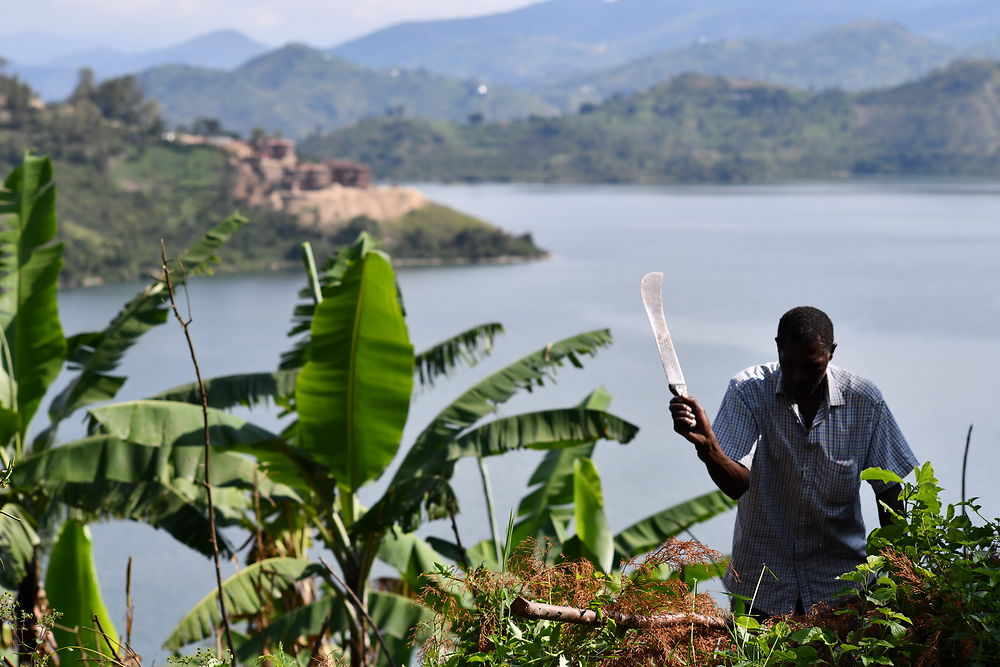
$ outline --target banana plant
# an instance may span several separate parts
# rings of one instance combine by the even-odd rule
[[[303,294],[309,301],[296,307],[292,336],[308,332],[282,359],[278,371],[214,378],[209,386],[225,399],[214,406],[255,405],[271,400],[294,416],[281,441],[242,448],[255,456],[272,480],[291,486],[304,498],[296,522],[277,509],[265,527],[271,544],[288,543],[287,532],[305,529],[333,555],[335,567],[270,573],[287,581],[266,600],[249,599],[241,611],[251,622],[253,639],[237,649],[237,658],[248,658],[265,645],[280,642],[306,660],[315,655],[328,636],[345,645],[352,665],[370,665],[376,639],[397,665],[408,658],[410,648],[403,643],[424,613],[409,596],[421,585],[421,573],[446,559],[411,532],[424,521],[460,511],[449,483],[457,461],[466,457],[487,457],[522,449],[553,449],[601,439],[629,442],[637,427],[603,410],[589,407],[542,411],[486,420],[507,399],[550,382],[554,369],[567,362],[576,366],[612,340],[606,330],[581,334],[550,344],[480,381],[445,408],[401,455],[401,440],[415,381],[428,387],[438,377],[487,355],[500,328],[495,322],[471,329],[416,355],[413,351],[391,262],[364,234],[312,279]],[[180,623],[165,645],[172,650],[209,636],[218,618],[205,616],[214,612],[214,591]],[[399,458],[399,469],[381,497],[366,509],[358,500],[358,491],[384,473]],[[396,568],[406,587],[375,591],[370,574],[378,558]],[[158,395],[156,399],[201,401],[196,389],[189,384]],[[258,562],[253,562],[231,582],[259,580]],[[288,561],[307,559],[304,542],[298,551],[286,549]],[[301,591],[304,581],[314,581],[315,596],[303,601]],[[255,624],[253,620],[267,608],[284,611]],[[296,604],[288,604],[288,595],[296,596]]]
[[[40,534],[59,533],[46,581],[60,590],[52,596],[77,625],[89,624],[88,610],[99,612],[99,595],[92,574],[84,520],[114,517],[143,521],[168,531],[182,543],[205,552],[211,528],[205,512],[201,447],[192,446],[199,427],[177,417],[188,405],[175,406],[168,418],[159,413],[163,405],[118,407],[116,414],[129,412],[131,429],[111,432],[106,408],[91,409],[92,428],[89,437],[58,445],[58,424],[74,412],[113,399],[126,379],[113,374],[125,352],[149,329],[167,320],[166,292],[156,279],[125,305],[103,330],[65,337],[59,320],[57,294],[62,247],[54,241],[57,229],[56,192],[50,160],[29,155],[5,181],[0,193],[0,453],[8,484],[0,493],[4,516],[0,517],[0,587],[16,592],[22,612],[35,612],[40,585]],[[298,500],[292,489],[271,484],[255,463],[235,453],[220,451],[212,466],[219,469],[217,485],[224,509],[222,523],[246,523],[246,493],[256,487],[264,497]],[[234,215],[215,227],[181,257],[187,272],[205,271],[214,260],[215,250],[247,221]],[[29,445],[27,436],[44,396],[65,365],[71,378],[49,405],[49,423]],[[223,448],[236,437],[275,438],[233,423],[231,415],[220,415],[211,424]],[[106,635],[115,637],[114,628],[104,619]],[[75,518],[58,529],[68,510]],[[182,431],[163,428],[166,423],[183,425]]]
[[[536,486],[521,500],[516,515],[519,520],[513,527],[512,546],[517,546],[529,537],[541,542],[547,540],[556,547],[549,553],[549,559],[587,557],[598,568],[608,573],[630,560],[653,551],[670,539],[689,531],[693,527],[735,507],[737,503],[719,491],[710,492],[687,500],[654,513],[615,534],[609,532],[603,509],[605,503],[597,471],[592,462],[593,443],[587,443],[574,448],[548,453],[528,482]],[[483,559],[491,550],[480,544],[470,549],[470,557]],[[706,569],[698,578],[707,579],[722,575],[719,567]],[[576,534],[570,534],[570,524],[575,524]],[[489,561],[491,567],[500,565]]]
[[[513,515],[508,544],[495,545],[483,540],[463,552],[454,542],[434,537],[428,539],[430,545],[456,562],[499,570],[503,565],[495,554],[517,548],[530,539],[538,545],[551,544],[547,560],[584,557],[604,573],[611,573],[621,564],[656,549],[669,539],[690,530],[695,525],[733,508],[737,504],[720,491],[710,492],[664,509],[633,524],[616,534],[611,534],[604,509],[606,503],[599,473],[593,461],[596,440],[581,441],[547,452],[529,479],[529,492],[520,501]],[[578,405],[582,408],[605,411],[610,407],[611,395],[602,387],[598,387]],[[717,568],[708,568],[703,572],[690,572],[706,579],[721,575]]]

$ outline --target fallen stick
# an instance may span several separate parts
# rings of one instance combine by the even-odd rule
[[[546,604],[527,600],[518,596],[510,605],[511,613],[522,618],[548,620],[576,624],[598,626],[603,624],[609,619],[614,621],[619,628],[626,629],[649,628],[661,628],[682,625],[699,625],[707,628],[727,630],[731,628],[731,619],[700,614],[682,613],[650,616],[609,611],[592,610]]]

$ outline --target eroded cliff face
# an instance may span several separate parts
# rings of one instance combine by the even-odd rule
[[[416,189],[398,186],[374,186],[367,188],[352,188],[336,184],[319,190],[303,191],[296,193],[281,193],[272,205],[297,215],[302,224],[333,229],[359,216],[366,216],[379,222],[385,222],[397,219],[428,204],[429,200]]]

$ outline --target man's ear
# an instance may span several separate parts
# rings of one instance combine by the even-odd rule
[[[832,344],[831,344],[829,353],[831,360],[833,357],[838,344],[834,343]]]

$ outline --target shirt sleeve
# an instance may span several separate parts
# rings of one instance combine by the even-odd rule
[[[864,463],[864,468],[876,467],[892,471],[901,477],[906,477],[917,466],[917,461],[888,406],[883,400],[879,403],[874,414],[872,436],[868,449],[867,457]],[[877,480],[869,480],[876,494],[885,489],[890,484]]]
[[[736,382],[731,381],[724,397],[718,413],[713,424],[713,430],[723,452],[730,458],[736,461],[740,461],[747,458],[760,436],[760,431],[757,420],[750,405],[740,391]]]

